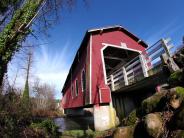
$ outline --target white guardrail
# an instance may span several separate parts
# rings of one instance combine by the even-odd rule
[[[130,85],[139,81],[146,77],[148,77],[160,71],[158,68],[156,72],[153,72],[153,70],[161,65],[161,60],[160,56],[165,53],[168,54],[170,54],[171,45],[169,45],[170,39],[162,39],[156,43],[150,47],[149,47],[138,56],[134,58],[130,61],[122,66],[116,70],[114,70],[112,74],[107,77],[107,83],[110,87],[112,91],[114,91],[120,89],[120,88],[125,86]]]

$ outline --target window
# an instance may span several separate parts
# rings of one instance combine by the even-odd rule
[[[74,86],[72,84],[71,93],[73,99],[74,97]]]
[[[81,76],[81,85],[82,91],[83,93],[86,89],[86,77],[85,70],[83,70]]]
[[[76,85],[75,83],[76,87],[75,86],[76,89],[76,97],[78,94],[78,80],[76,80]]]

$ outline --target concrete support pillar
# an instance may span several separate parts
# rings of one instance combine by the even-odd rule
[[[110,75],[111,83],[111,88],[113,92],[115,90],[114,83],[114,79],[113,75]]]
[[[141,53],[139,56],[139,57],[141,64],[144,76],[144,77],[148,77],[148,71],[145,58],[144,57]]]
[[[124,80],[126,87],[128,84],[128,80],[126,71],[125,67],[122,67],[123,72]]]
[[[116,114],[115,110],[112,106],[112,104],[108,105],[94,105],[93,109],[94,108],[93,114],[94,112],[94,126],[96,131],[102,131],[110,129],[116,126]]]

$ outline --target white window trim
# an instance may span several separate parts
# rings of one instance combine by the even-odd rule
[[[71,94],[73,100],[74,97],[74,87],[72,83],[71,90]]]
[[[86,75],[85,69],[83,67],[81,74],[81,86],[82,92],[84,92],[83,83],[83,70],[85,74]],[[86,84],[85,83],[85,85],[86,85]],[[85,77],[86,77],[86,76],[85,76]]]
[[[78,79],[76,79],[75,82],[75,95],[78,96],[79,92],[79,90]]]

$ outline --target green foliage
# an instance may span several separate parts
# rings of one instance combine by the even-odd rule
[[[29,113],[27,112],[25,112],[25,110],[22,105],[20,96],[16,94],[14,90],[10,88],[11,89],[8,89],[6,94],[4,95],[0,94],[0,130],[0,137],[9,137],[13,138],[15,137],[19,137],[20,132],[25,126],[31,122],[31,117]]]
[[[0,73],[0,85],[1,85],[4,74],[7,72],[7,66],[9,62],[12,58],[16,51],[20,51],[19,50],[21,46],[19,43],[24,40],[25,40],[26,36],[30,33],[30,30],[27,28],[25,28],[29,23],[35,15],[43,0],[27,0],[24,5],[20,9],[16,10],[14,15],[11,20],[6,26],[0,34],[0,60],[1,64]]]
[[[12,115],[7,112],[1,112],[0,117],[0,137],[14,137],[18,136],[18,135],[17,131],[18,132],[20,131],[18,125],[18,123],[16,117]]]
[[[106,131],[94,131],[90,129],[86,130],[67,130],[63,132],[61,138],[69,137],[78,138],[101,138],[109,136],[109,133],[112,133],[112,130]]]
[[[57,131],[58,127],[55,125],[54,121],[50,119],[46,119],[46,120],[41,121],[43,122],[37,123],[32,123],[30,126],[31,128],[36,129],[44,129],[49,136],[50,134],[50,136],[55,138],[58,137],[58,132]]]
[[[165,104],[161,103],[163,102],[162,99],[163,99],[165,95],[166,94],[162,92],[158,92],[156,93],[150,97],[144,100],[143,101],[141,104],[141,106],[139,110],[139,113],[137,114],[141,114],[143,115],[157,111],[161,110],[162,108]]]
[[[130,125],[134,125],[136,123],[137,119],[138,119],[136,114],[136,110],[133,110],[128,116],[125,120],[125,125],[130,126]]]
[[[177,138],[184,138],[184,130],[180,130],[178,134]]]
[[[184,98],[184,88],[182,87],[176,87],[176,90],[177,94],[183,98]]]
[[[11,6],[15,7],[13,6],[17,6],[17,4],[21,1],[19,0],[1,0],[0,3],[0,14],[1,14],[5,13]]]
[[[41,121],[39,120],[33,121],[32,118],[31,112],[28,110],[32,110],[28,108],[27,107],[22,101],[22,97],[21,99],[20,95],[16,94],[14,90],[14,89],[9,88],[4,96],[0,92],[0,137],[14,138],[21,137],[25,137],[26,134],[28,138],[29,137],[50,137],[57,138],[58,136],[57,130],[58,128],[54,123],[53,121],[49,119]],[[37,131],[39,129],[42,131]],[[37,122],[38,123],[33,123],[33,122]],[[31,127],[27,127],[30,126],[31,124]]]
[[[67,130],[69,131],[65,131],[61,134],[64,136],[71,136],[75,138],[80,138],[84,136],[85,135],[84,130]]]
[[[171,86],[174,86],[181,85],[179,86],[183,85],[184,79],[184,75],[183,71],[177,71],[173,73],[172,73],[169,78],[169,82]]]

